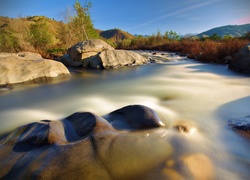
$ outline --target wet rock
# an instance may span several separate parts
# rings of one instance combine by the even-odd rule
[[[135,129],[133,130],[142,129],[146,129],[160,127],[165,125],[161,120],[157,113],[155,111],[148,107],[140,105],[130,105],[117,110],[110,113],[104,116],[112,125],[114,127],[117,129]]]
[[[149,63],[156,63],[156,60],[151,58],[149,58]]]
[[[187,171],[187,174],[190,174],[193,180],[194,179],[214,179],[214,170],[213,165],[209,158],[206,155],[202,154],[192,154],[190,155],[186,155],[182,157],[181,156],[181,161],[184,167]]]
[[[0,137],[0,179],[77,179],[82,176],[85,179],[143,179],[170,156],[173,150],[169,143],[164,139],[160,137],[159,133],[153,132],[146,136],[142,130],[151,128],[152,129],[162,125],[158,116],[153,110],[144,106],[137,106],[135,105],[122,108],[110,113],[109,122],[104,118],[89,112],[77,112],[59,121],[44,120],[19,127],[8,134]],[[115,129],[112,123],[115,117],[120,118],[119,121],[132,122],[132,128],[137,128],[137,132],[131,131],[124,132]]]
[[[228,121],[228,126],[241,135],[245,137],[250,138],[250,114],[249,116],[241,117],[232,119]]]
[[[177,131],[183,134],[191,134],[197,131],[196,126],[192,123],[190,121],[186,121],[182,120],[177,122],[172,126],[177,130]]]

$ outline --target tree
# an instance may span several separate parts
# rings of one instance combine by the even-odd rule
[[[43,49],[43,50],[49,47],[51,44],[53,40],[53,37],[50,32],[49,29],[48,23],[42,20],[38,20],[37,22],[30,24],[31,43],[36,49]]]
[[[221,37],[216,33],[213,34],[213,35],[208,38],[215,41],[217,41],[221,40]]]
[[[180,38],[178,34],[175,32],[171,30],[172,31],[166,31],[164,37],[167,39],[174,40],[178,40]]]
[[[66,26],[62,25],[60,30],[61,38],[60,38],[62,42],[61,43],[68,47],[72,46],[80,41],[82,41],[93,38],[99,38],[98,34],[94,28],[89,10],[92,6],[91,2],[86,1],[82,7],[81,3],[77,0],[73,6],[73,15],[72,13],[72,9],[67,8],[64,19]]]

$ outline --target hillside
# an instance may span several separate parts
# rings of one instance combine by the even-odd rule
[[[12,52],[16,52],[21,50],[24,51],[34,51],[34,48],[41,47],[45,44],[47,46],[53,46],[60,43],[59,34],[60,29],[65,25],[61,22],[59,22],[44,16],[31,16],[33,17],[16,18],[0,17],[0,51]],[[41,39],[38,38],[41,37]]]
[[[99,35],[104,38],[116,43],[121,41],[125,39],[133,39],[134,37],[134,36],[126,32],[116,28],[114,29],[113,29],[102,31],[99,30]]]
[[[13,34],[16,27],[16,25],[18,25],[22,24],[22,26],[28,26],[32,24],[33,23],[38,23],[36,22],[45,23],[48,25],[49,29],[50,32],[54,35],[56,35],[58,30],[63,23],[46,17],[44,16],[33,16],[21,18],[11,18],[0,16],[0,29],[3,31],[13,31]]]
[[[213,28],[207,31],[201,33],[196,36],[201,37],[211,36],[215,34],[216,34],[221,37],[223,37],[229,35],[235,37],[239,37],[244,35],[249,32],[250,32],[250,24],[246,24],[242,25],[230,25],[224,26]]]

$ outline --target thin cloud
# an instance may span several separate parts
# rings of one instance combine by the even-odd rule
[[[176,11],[168,14],[166,14],[162,16],[160,16],[151,20],[140,24],[129,29],[133,29],[148,25],[152,23],[169,17],[181,15],[182,13],[192,10],[206,6],[207,6],[214,3],[220,1],[218,0],[214,0],[212,1],[208,1],[197,4],[191,5]]]

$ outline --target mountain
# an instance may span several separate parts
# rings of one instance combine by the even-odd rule
[[[106,31],[97,30],[97,31],[101,37],[102,37],[106,39],[111,40],[111,41],[116,43],[121,41],[125,39],[133,39],[134,37],[134,36],[122,30],[115,28],[116,29],[104,30]]]
[[[212,35],[216,34],[221,37],[223,37],[229,35],[235,37],[239,37],[244,35],[249,32],[250,32],[250,24],[245,24],[243,25],[229,25],[225,26],[217,27],[201,33],[197,35],[198,37],[203,38],[201,37],[214,36]]]

